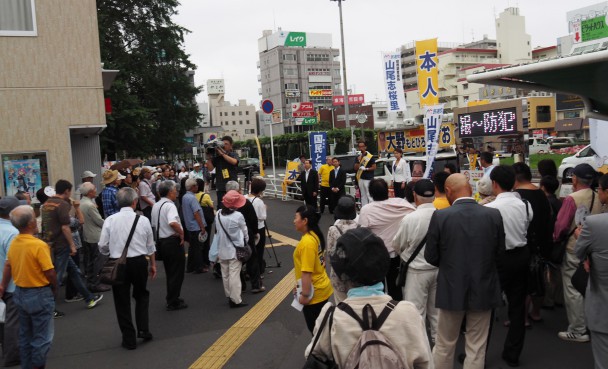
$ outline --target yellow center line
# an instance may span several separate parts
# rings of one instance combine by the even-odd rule
[[[291,294],[295,283],[295,277],[293,269],[254,306],[234,324],[190,366],[190,369],[218,369],[223,367],[235,353],[287,296]],[[272,237],[284,244],[296,246],[298,241],[282,235],[272,232]]]

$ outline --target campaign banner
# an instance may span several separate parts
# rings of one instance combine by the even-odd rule
[[[324,164],[327,154],[327,132],[309,132],[309,139],[310,155],[312,160],[313,168],[318,171],[320,167]]]
[[[418,88],[420,99],[420,107],[435,105],[438,104],[439,99],[438,76],[438,63],[437,38],[420,41],[416,41],[415,46],[417,70],[417,76]]]
[[[425,129],[423,128],[415,129],[407,129],[391,130],[378,132],[378,148],[379,152],[393,153],[396,148],[402,149],[405,153],[414,152],[425,152],[426,148],[425,133]],[[439,138],[439,148],[449,148],[450,146],[455,144],[455,126],[451,123],[442,123],[440,127]]]
[[[4,168],[6,195],[9,196],[14,196],[19,191],[28,192],[33,199],[36,193],[42,186],[42,179],[40,169],[40,159],[27,159],[25,160],[4,160]]]
[[[403,87],[401,73],[401,65],[400,52],[385,52],[383,55],[383,66],[385,85],[388,103],[388,112],[406,111],[406,106],[405,97]]]
[[[424,119],[425,132],[426,152],[427,164],[423,178],[430,178],[433,172],[432,167],[438,150],[439,142],[440,130],[444,104],[441,104],[433,106],[427,107]]]

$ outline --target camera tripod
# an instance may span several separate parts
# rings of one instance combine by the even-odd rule
[[[267,225],[266,220],[264,220],[264,224],[266,231],[267,236],[271,246],[274,256],[275,262],[276,260],[276,265],[268,265],[265,267],[270,268],[276,268],[281,267],[281,263],[278,259],[273,243],[271,233],[270,235],[269,229]],[[268,250],[267,248],[266,250],[270,259],[272,256]]]

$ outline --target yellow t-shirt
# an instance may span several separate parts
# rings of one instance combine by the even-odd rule
[[[327,275],[324,265],[321,264],[320,253],[320,243],[318,238],[315,234],[308,232],[302,237],[295,250],[293,256],[296,280],[300,279],[303,271],[312,273],[312,282],[314,289],[314,295],[309,304],[315,304],[326,300],[332,295],[333,291],[329,277]]]
[[[210,195],[205,192],[199,192],[195,194],[195,196],[201,206],[205,206],[213,208],[214,206],[213,202],[210,196]],[[202,202],[201,200],[201,196],[203,197]]]
[[[54,268],[51,258],[50,249],[46,243],[39,239],[31,235],[23,234],[18,234],[11,244],[6,260],[10,263],[13,280],[16,286],[26,288],[47,286],[50,282],[46,277],[43,272]]]
[[[319,169],[318,173],[321,179],[321,186],[324,187],[328,187],[330,186],[329,182],[330,172],[334,170],[334,166],[326,164],[323,164]]]
[[[447,198],[443,197],[436,197],[434,201],[433,200],[433,204],[437,210],[440,210],[451,206]]]

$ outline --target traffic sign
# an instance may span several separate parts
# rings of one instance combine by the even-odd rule
[[[263,112],[267,114],[271,114],[274,110],[274,106],[271,100],[270,100],[267,99],[262,102],[262,108]]]
[[[357,116],[357,119],[358,123],[363,124],[367,121],[368,116],[366,114],[362,113]]]

